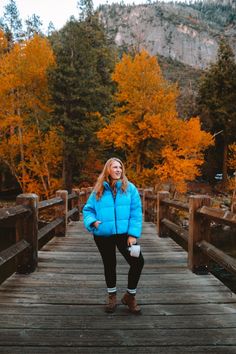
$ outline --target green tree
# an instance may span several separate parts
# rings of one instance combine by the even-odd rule
[[[60,32],[55,32],[51,37],[51,41],[55,52],[57,63],[57,68],[50,73],[51,83],[51,89],[54,105],[54,122],[64,128],[64,165],[63,171],[64,187],[70,189],[74,181],[78,180],[81,176],[88,154],[91,149],[98,150],[98,144],[96,132],[101,125],[102,117],[106,117],[109,114],[112,101],[112,84],[111,75],[114,65],[114,56],[103,30],[96,16],[91,16],[83,20],[78,21],[71,19]]]
[[[41,34],[42,36],[42,23],[40,19],[40,17],[35,14],[33,14],[30,18],[29,16],[25,22],[26,26],[26,35],[28,39],[33,37],[35,33],[36,34]]]
[[[223,182],[226,183],[227,175],[227,163],[228,145],[235,141],[236,131],[236,64],[234,59],[234,55],[230,46],[226,40],[220,40],[216,63],[210,65],[209,69],[204,74],[200,81],[198,96],[197,100],[199,108],[201,119],[205,127],[213,133],[216,137],[216,149],[218,157],[218,161],[220,161],[220,167],[223,173]]]
[[[23,31],[22,22],[19,16],[19,13],[15,0],[10,0],[8,4],[5,7],[3,18],[0,21],[2,25],[1,25],[9,41],[12,42],[22,40],[24,36]]]
[[[91,18],[91,17],[93,14],[94,13],[93,2],[92,0],[80,0],[77,2],[77,6],[79,10],[80,14],[80,20],[85,20]]]

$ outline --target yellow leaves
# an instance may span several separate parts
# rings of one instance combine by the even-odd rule
[[[147,52],[143,51],[132,58],[125,54],[121,62],[117,64],[115,71],[112,77],[118,83],[118,91],[115,98],[119,104],[115,109],[111,123],[100,131],[98,135],[101,140],[113,143],[115,147],[122,148],[128,147],[133,149],[144,140],[148,138],[152,138],[157,139],[164,134],[167,125],[162,123],[168,121],[170,117],[176,114],[175,109],[175,101],[177,93],[175,85],[170,85],[163,79],[159,65],[155,57],[151,57]]]
[[[118,83],[118,91],[116,97],[117,102],[124,104],[124,111],[136,112],[136,114],[142,114],[146,112],[150,112],[154,113],[163,112],[163,111],[168,103],[168,111],[175,109],[175,101],[177,94],[176,87],[167,83],[162,76],[160,68],[156,58],[149,55],[146,51],[142,51],[133,58],[125,54],[121,62],[117,64],[114,74],[112,76],[113,80]],[[163,106],[163,101],[165,101],[165,106]]]
[[[10,100],[11,104],[13,110],[18,108],[25,109],[33,109],[37,107],[44,109],[45,104],[44,101],[48,99],[47,78],[47,71],[49,67],[55,64],[54,56],[51,48],[47,40],[36,35],[30,40],[15,44],[11,51],[0,57],[0,93],[2,97],[2,104]]]
[[[230,145],[229,146],[229,153],[228,164],[228,168],[234,171],[236,171],[236,142]]]
[[[203,131],[201,130],[200,121],[198,117],[194,117],[196,118],[191,118],[187,121],[184,121],[178,120],[178,134],[176,135],[178,142],[184,149],[184,146],[188,152],[189,150],[190,149],[196,150],[200,149],[203,149],[211,144],[211,146],[214,142],[213,138],[211,134]]]
[[[6,51],[8,46],[8,42],[5,36],[3,31],[0,28],[0,59],[1,57]]]
[[[22,140],[16,128],[15,132],[7,138],[2,138],[0,146],[0,158],[6,163],[7,163],[13,173],[14,173],[24,192],[32,192],[37,193],[41,196],[49,197],[55,193],[55,186],[59,186],[61,182],[59,177],[62,167],[62,140],[58,132],[54,129],[49,130],[48,132],[44,134],[34,127],[31,127],[21,132]],[[20,159],[20,153],[22,146],[23,148],[24,159]]]
[[[127,158],[128,171],[131,178],[135,178],[137,184],[144,185],[152,185],[161,182],[173,182],[179,191],[184,191],[186,187],[186,181],[194,179],[199,173],[199,167],[203,162],[203,153],[206,148],[214,143],[211,135],[201,130],[199,118],[191,118],[187,121],[180,120],[176,111],[176,100],[178,92],[176,86],[168,83],[163,77],[156,58],[150,56],[147,52],[143,51],[133,58],[126,54],[116,67],[112,78],[117,84],[117,93],[115,97],[117,105],[111,118],[111,123],[101,130],[98,134],[100,140],[123,150]]]
[[[189,155],[191,154],[186,155],[186,151],[182,150],[181,148],[177,149],[168,146],[162,149],[163,164],[156,165],[156,169],[155,174],[159,177],[160,181],[164,183],[169,182],[175,185],[176,189],[180,192],[186,192],[186,181],[194,179],[199,173],[198,166],[202,165],[203,159],[198,153],[198,156]]]
[[[47,72],[50,67],[55,64],[53,52],[47,39],[41,37],[36,35],[31,39],[14,45],[9,52],[5,51],[1,56],[1,45],[4,41],[1,36],[0,32],[0,135],[0,159],[4,161],[10,168],[22,188],[23,192],[33,192],[47,197],[53,194],[61,182],[59,176],[62,168],[61,164],[62,158],[62,141],[60,136],[56,130],[49,129],[45,133],[45,128],[49,124],[44,124],[44,131],[42,131],[40,120],[47,119],[47,114],[50,110]]]

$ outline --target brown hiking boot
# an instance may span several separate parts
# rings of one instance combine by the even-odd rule
[[[121,301],[123,304],[128,306],[130,312],[135,313],[133,314],[138,314],[142,311],[141,310],[140,306],[138,306],[134,295],[132,295],[126,292]]]
[[[109,294],[107,300],[107,304],[105,306],[105,312],[107,313],[111,313],[115,312],[117,306],[116,295],[117,294]]]

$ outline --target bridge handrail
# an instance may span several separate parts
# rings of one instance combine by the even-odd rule
[[[27,208],[21,205],[16,206],[7,208],[1,208],[0,211],[0,223],[5,222],[10,219],[11,221],[17,217],[22,216],[24,216],[30,213],[30,210]]]
[[[158,235],[162,237],[168,236],[170,230],[184,242],[184,248],[188,253],[188,267],[195,273],[201,272],[205,269],[207,271],[209,267],[209,262],[211,258],[217,263],[235,275],[236,275],[236,259],[230,256],[210,243],[211,239],[210,234],[210,223],[213,221],[224,225],[228,225],[232,227],[236,227],[236,214],[230,211],[211,207],[211,197],[204,195],[194,195],[189,197],[189,203],[184,203],[180,201],[170,199],[170,193],[166,191],[161,191],[151,196],[149,188],[148,191],[142,190],[140,194],[143,199],[143,208],[144,220],[147,221],[150,216],[154,216],[153,222],[156,222]],[[171,219],[171,207],[188,213],[189,221],[189,230],[175,223]]]
[[[39,202],[38,208],[39,210],[43,210],[47,208],[53,207],[53,206],[62,204],[63,202],[62,198],[56,197],[54,198],[53,198]]]
[[[80,210],[85,202],[84,195],[87,198],[91,188],[81,190],[75,188],[70,195],[66,190],[60,190],[56,192],[56,197],[38,202],[37,194],[21,194],[16,197],[16,206],[7,208],[0,209],[0,228],[2,227],[7,234],[6,227],[15,228],[14,244],[5,249],[0,252],[0,272],[5,267],[8,262],[12,262],[12,271],[5,276],[0,276],[0,282],[4,280],[16,271],[20,273],[29,273],[36,269],[38,261],[38,250],[54,236],[66,236],[67,225],[69,220],[79,220]],[[55,216],[53,220],[47,223],[43,227],[39,228],[39,219],[38,215],[43,211],[50,208],[54,209]]]
[[[234,274],[236,274],[236,260],[214,246],[210,241],[210,223],[214,221],[225,225],[236,226],[236,214],[229,211],[211,207],[211,200],[210,196],[200,195],[189,196],[189,203],[184,203],[180,201],[170,198],[170,193],[166,191],[160,191],[155,194],[152,187],[147,189],[138,189],[142,199],[144,220],[148,222],[150,218],[156,223],[158,235],[162,237],[168,236],[170,230],[182,240],[188,253],[188,267],[194,272],[204,269],[208,269],[209,265],[209,260],[212,259],[219,264]],[[39,202],[36,194],[22,194],[18,196],[16,201],[18,205],[14,207],[0,209],[0,226],[10,223],[16,226],[16,231],[15,244],[0,252],[0,271],[2,266],[12,260],[16,261],[16,270],[21,273],[26,273],[36,270],[38,259],[38,249],[55,235],[60,236],[65,236],[68,222],[68,220],[74,218],[78,220],[82,208],[92,190],[92,186],[88,188],[74,189],[71,194],[64,190],[57,191],[55,198],[50,199]],[[184,211],[189,216],[189,230],[171,221],[173,208],[179,210]],[[38,213],[48,208],[55,208],[55,218],[44,226],[39,229],[38,224]]]

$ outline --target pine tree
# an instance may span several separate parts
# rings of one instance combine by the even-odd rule
[[[85,20],[91,18],[94,12],[93,5],[93,1],[91,0],[80,0],[77,2],[77,6],[80,12],[80,20]]]
[[[80,178],[90,149],[97,149],[98,143],[96,136],[96,132],[99,128],[101,124],[101,116],[106,116],[109,112],[112,100],[111,95],[112,84],[110,76],[113,68],[113,56],[102,28],[96,16],[91,16],[82,21],[78,21],[71,19],[61,31],[53,33],[51,40],[56,55],[57,65],[56,69],[50,74],[51,82],[51,89],[53,100],[55,107],[54,111],[55,123],[63,127],[64,131],[64,186],[71,190],[72,183]]]
[[[3,28],[4,31],[9,41],[12,42],[18,41],[23,39],[24,36],[23,31],[22,22],[19,16],[19,13],[15,0],[9,0],[9,2],[5,7],[4,15],[1,22],[2,22]]]
[[[223,173],[223,182],[226,183],[227,175],[227,165],[228,145],[235,141],[236,131],[236,65],[233,52],[229,44],[225,40],[221,40],[219,46],[216,64],[212,64],[201,79],[200,81],[198,97],[198,102],[201,119],[205,127],[216,135],[216,148],[218,160]]]
[[[28,39],[34,36],[34,34],[41,34],[42,36],[42,23],[40,19],[40,17],[35,14],[34,13],[31,17],[27,17],[29,18],[25,21],[26,27],[26,36]]]

